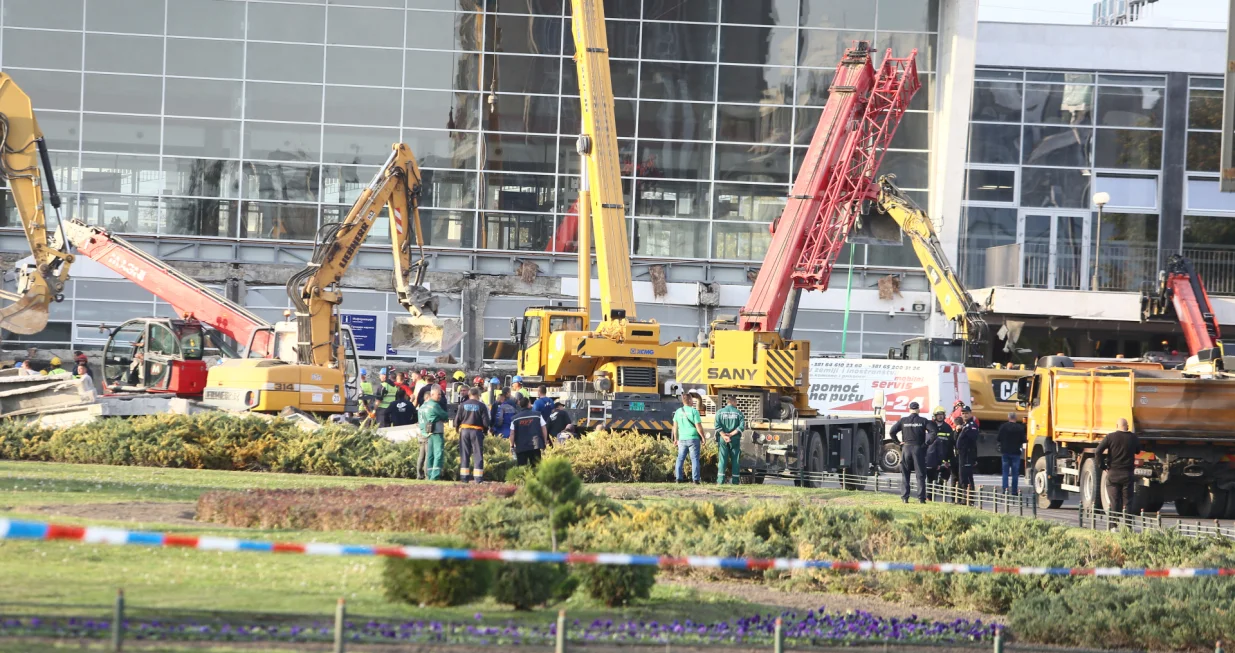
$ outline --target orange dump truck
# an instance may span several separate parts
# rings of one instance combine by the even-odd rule
[[[1085,508],[1100,508],[1106,504],[1104,474],[1092,453],[1104,435],[1115,430],[1118,418],[1126,418],[1143,447],[1136,461],[1136,493],[1131,511],[1155,511],[1171,500],[1180,515],[1217,519],[1235,517],[1235,379],[1185,378],[1181,373],[1150,366],[1110,364],[1096,367],[1075,363],[1066,356],[1043,357],[1033,375],[1019,381],[1018,399],[1027,409],[1027,467],[1040,507],[1057,507],[1070,496],[1077,493]]]

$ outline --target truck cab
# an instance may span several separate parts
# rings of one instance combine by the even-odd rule
[[[200,397],[205,387],[210,358],[233,358],[237,356],[235,345],[228,337],[194,319],[178,319],[140,318],[127,321],[112,331],[103,351],[103,386],[108,392],[171,394],[187,397]]]
[[[967,344],[963,339],[919,337],[905,340],[899,348],[893,348],[889,350],[889,358],[896,360],[953,362],[963,364],[967,362],[969,353]]]

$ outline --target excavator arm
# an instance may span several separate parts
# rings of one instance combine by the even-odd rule
[[[1168,257],[1166,269],[1160,272],[1158,287],[1152,290],[1146,289],[1142,294],[1142,319],[1147,320],[1175,320],[1182,327],[1190,355],[1194,356],[1220,347],[1221,331],[1202,279],[1189,260],[1181,255],[1175,254]]]
[[[944,315],[956,324],[956,336],[967,344],[971,350],[980,350],[977,344],[985,341],[987,326],[981,315],[981,311],[964,286],[948,258],[938,238],[930,219],[920,207],[893,183],[891,176],[884,176],[879,179],[880,192],[876,203],[880,211],[892,218],[909,238]]]
[[[0,173],[7,181],[21,220],[33,258],[33,264],[19,271],[17,293],[1,292],[0,297],[14,302],[0,308],[0,328],[19,334],[33,334],[43,330],[48,320],[48,307],[51,302],[61,300],[74,256],[67,251],[63,233],[52,236],[47,229],[42,182],[45,174],[48,187],[48,200],[56,212],[59,223],[61,200],[56,188],[46,144],[34,115],[30,98],[7,74],[0,73],[0,141],[4,145],[0,154]]]
[[[390,233],[394,258],[394,286],[400,302],[412,315],[398,320],[391,339],[395,346],[437,351],[447,351],[462,339],[458,324],[436,318],[437,302],[421,285],[427,266],[418,211],[421,188],[421,174],[413,153],[406,144],[395,144],[387,162],[361,194],[343,221],[320,227],[310,263],[287,281],[287,293],[294,306],[297,325],[297,359],[300,364],[337,367],[343,364],[339,309],[342,302],[341,282],[384,207],[389,207]],[[413,260],[413,241],[420,259]]]

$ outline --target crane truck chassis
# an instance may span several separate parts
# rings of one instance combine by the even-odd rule
[[[1033,375],[1018,381],[1018,400],[1028,411],[1027,471],[1040,508],[1057,508],[1070,496],[1079,496],[1083,508],[1100,508],[1109,505],[1105,477],[1093,453],[1104,434],[1115,429],[1117,419],[1126,418],[1140,440],[1142,451],[1136,458],[1134,500],[1129,512],[1160,510],[1164,503],[1172,500],[1180,516],[1197,516],[1212,519],[1235,517],[1235,433],[1230,426],[1235,412],[1235,379],[1190,379],[1175,371],[1110,366],[1079,370],[1068,357],[1052,356],[1042,359]]]

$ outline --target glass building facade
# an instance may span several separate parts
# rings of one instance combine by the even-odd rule
[[[574,252],[570,217],[577,194],[579,114],[569,0],[2,0],[0,17],[0,67],[29,93],[46,136],[68,215],[143,240],[270,245],[256,248],[196,247],[197,256],[238,263],[285,262],[279,247],[309,247],[320,225],[340,220],[398,141],[410,144],[424,171],[422,222],[434,251],[527,256]],[[882,168],[926,205],[930,111],[934,102],[939,0],[610,0],[605,5],[632,255],[651,261],[697,261],[744,266],[763,259],[770,233],[819,117],[838,57],[856,39],[902,54],[916,47],[924,86],[903,121]],[[911,248],[869,246],[854,249],[857,265],[917,268]],[[0,231],[21,234],[10,200]],[[374,248],[389,240],[385,224],[379,222],[368,241]]]

